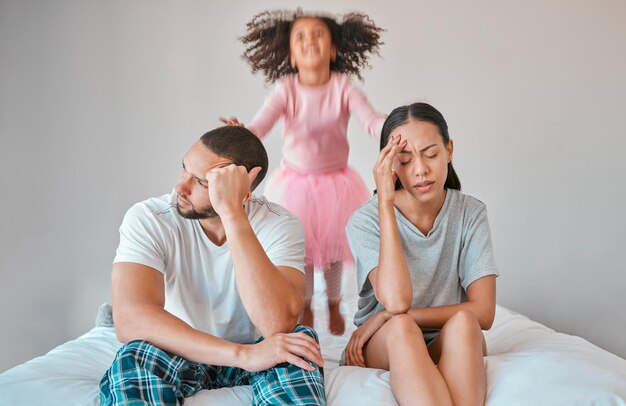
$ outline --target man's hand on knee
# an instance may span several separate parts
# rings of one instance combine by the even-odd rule
[[[319,344],[310,336],[302,332],[297,333],[277,334],[255,344],[243,345],[238,356],[239,361],[237,366],[246,370],[253,372],[265,370],[269,369],[281,363],[289,363],[311,372],[316,369],[307,360],[315,364],[320,367],[323,367],[324,361],[321,353]]]

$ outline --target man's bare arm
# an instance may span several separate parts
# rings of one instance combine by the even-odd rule
[[[304,275],[296,269],[289,267],[277,267],[268,257],[252,228],[242,203],[250,193],[250,186],[261,168],[257,167],[248,172],[244,166],[230,165],[214,168],[207,172],[206,176],[209,186],[209,196],[214,209],[219,215],[226,234],[235,271],[237,286],[244,306],[253,323],[266,338],[277,333],[291,332],[295,327],[303,305],[303,297],[305,284]]]
[[[177,354],[189,360],[214,365],[232,365],[238,351],[237,344],[226,341],[194,329],[186,323],[164,309],[165,299],[163,275],[158,271],[150,267],[137,263],[123,262],[113,264],[112,279],[113,314],[117,337],[120,341],[125,342],[139,339],[148,341],[163,350]]]
[[[303,305],[303,299],[305,284],[304,274],[296,269],[289,267],[277,267],[270,260],[255,235],[243,210],[239,219],[223,220],[234,265],[237,285],[242,301],[251,320],[265,337],[278,333],[284,333],[292,331],[295,327]]]
[[[187,324],[164,309],[165,300],[163,275],[155,269],[141,264],[125,262],[114,264],[112,274],[113,300],[113,316],[118,339],[123,342],[127,342],[138,339],[145,340],[165,351],[179,355],[188,360],[211,365],[234,366],[253,371],[268,369],[282,362],[288,362],[308,370],[313,368],[299,357],[303,357],[321,366],[323,362],[319,349],[319,345],[311,338],[302,333],[275,335],[259,344],[249,345],[233,343],[197,330]]]

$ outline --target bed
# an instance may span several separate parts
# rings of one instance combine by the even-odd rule
[[[502,306],[498,306],[493,328],[485,333],[489,354],[485,359],[488,387],[486,404],[490,406],[539,405],[593,405],[626,406],[626,360],[597,347],[582,338],[560,333]],[[48,353],[0,374],[0,406],[29,405],[98,405],[98,382],[112,361],[120,344],[111,327],[95,327],[81,337],[61,345]],[[326,317],[323,307],[318,305],[315,310],[318,317],[316,324],[325,360],[327,401],[329,405],[397,405],[389,387],[389,372],[381,370],[338,366],[339,359],[353,326],[341,337],[333,337],[325,330]],[[249,386],[200,392],[186,401],[186,405],[196,406],[217,404],[229,406],[250,405],[252,398]],[[344,301],[341,309],[349,321],[355,309],[356,298],[354,278],[348,277],[344,281]],[[315,303],[322,303],[323,278],[316,277]]]

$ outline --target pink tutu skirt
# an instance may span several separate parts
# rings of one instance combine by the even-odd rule
[[[282,165],[269,176],[265,187],[264,194],[268,199],[281,205],[290,211],[300,219],[305,231],[305,265],[312,265],[316,268],[323,268],[335,262],[352,263],[352,257],[346,237],[345,227],[352,213],[369,199],[370,195],[365,184],[359,175],[349,167],[330,172],[309,174],[303,173]]]

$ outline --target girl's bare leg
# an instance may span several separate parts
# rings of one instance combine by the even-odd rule
[[[324,274],[326,285],[326,291],[328,299],[329,323],[329,331],[334,335],[341,336],[345,331],[345,322],[340,310],[341,293],[342,283],[342,274],[343,262],[333,262],[324,270]]]

